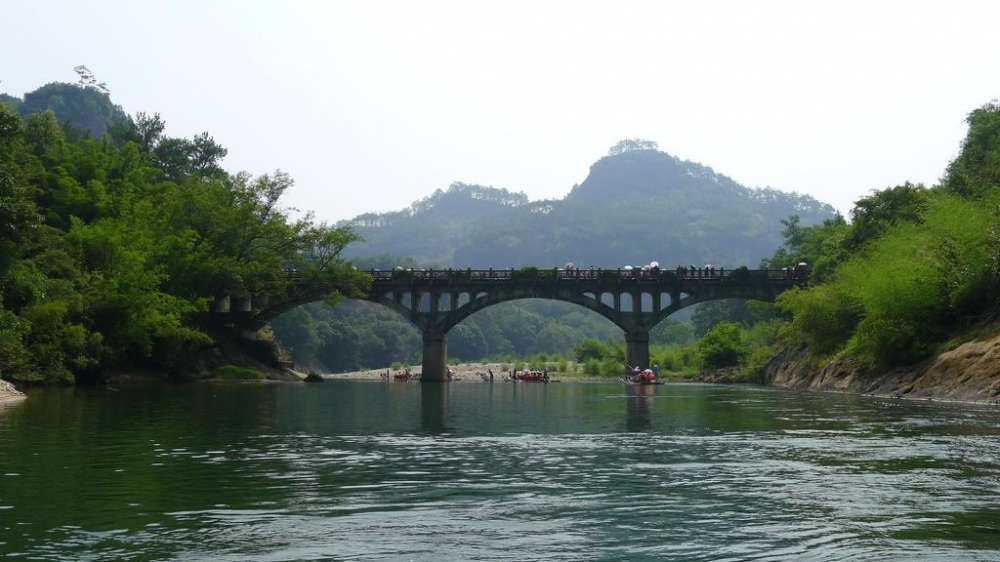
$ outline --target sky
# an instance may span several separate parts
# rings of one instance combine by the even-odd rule
[[[387,1],[281,0],[36,0],[4,3],[0,39],[0,92],[20,96],[50,82],[78,82],[73,67],[85,64],[127,113],[160,113],[171,136],[188,138],[205,131],[230,151],[222,167],[257,175],[282,170],[295,180],[283,204],[330,224],[365,213],[397,211],[458,181],[524,192],[532,200],[561,198],[586,178],[590,167],[620,140],[639,138],[657,142],[661,151],[710,167],[744,185],[811,195],[848,216],[855,200],[907,181],[935,185],[960,149],[969,112],[1000,97],[995,23],[1000,20],[1000,2],[969,0],[918,1],[620,0]]]

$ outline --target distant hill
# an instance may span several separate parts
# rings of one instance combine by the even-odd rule
[[[7,94],[0,94],[0,103],[4,103],[19,113],[23,120],[30,115],[51,109],[60,124],[67,124],[96,138],[100,138],[105,132],[113,119],[125,117],[121,107],[113,104],[107,91],[99,87],[57,82],[53,82],[25,94],[23,99]]]
[[[591,166],[589,176],[563,199],[530,202],[524,194],[496,188],[457,183],[399,212],[362,215],[348,222],[366,241],[351,245],[346,253],[351,258],[384,254],[409,257],[422,267],[556,267],[571,261],[579,266],[614,267],[658,261],[663,265],[712,263],[721,267],[757,266],[760,260],[771,256],[783,241],[781,220],[798,214],[804,227],[834,216],[833,207],[808,196],[768,189],[749,189],[701,164],[685,161],[651,147],[647,140],[641,149],[614,151]]]

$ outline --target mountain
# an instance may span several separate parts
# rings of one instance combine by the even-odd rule
[[[781,220],[797,214],[804,227],[834,216],[834,208],[809,196],[768,189],[750,189],[709,168],[657,150],[647,141],[635,150],[614,150],[591,166],[588,177],[561,200],[531,201],[523,194],[495,188],[456,183],[400,212],[362,215],[346,222],[366,239],[345,251],[348,258],[386,254],[410,257],[423,267],[487,268],[556,267],[572,261],[579,266],[614,267],[655,261],[668,265],[711,263],[728,268],[744,265],[754,268],[783,243]]]
[[[440,190],[400,211],[380,214],[372,213],[364,214],[346,222],[364,237],[365,241],[351,245],[344,255],[349,258],[382,254],[410,257],[420,266],[454,266],[454,251],[485,225],[502,217],[509,211],[529,204],[527,196],[522,193],[513,193],[505,189],[455,183],[446,191]]]
[[[57,82],[53,82],[25,94],[23,100],[7,94],[0,94],[0,103],[4,103],[19,113],[23,119],[27,120],[28,116],[51,109],[60,124],[68,124],[96,138],[100,138],[107,129],[109,122],[125,115],[121,107],[113,104],[107,91],[102,87],[81,85]]]

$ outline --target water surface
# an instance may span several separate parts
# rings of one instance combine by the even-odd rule
[[[456,383],[438,384],[331,381],[323,384],[212,385],[39,390],[21,403],[0,406],[0,559],[144,561],[459,560],[1000,560],[1000,412],[995,408],[701,385],[626,388],[619,384]]]

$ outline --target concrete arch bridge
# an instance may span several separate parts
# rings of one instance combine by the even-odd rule
[[[374,280],[367,300],[385,305],[410,319],[422,331],[423,351],[421,381],[441,381],[447,378],[447,335],[450,329],[471,315],[492,305],[519,299],[534,298],[565,301],[589,308],[608,319],[625,332],[627,359],[630,365],[649,366],[649,333],[658,323],[678,310],[700,302],[736,298],[772,302],[783,291],[805,283],[808,272],[804,266],[783,270],[724,269],[684,267],[669,271],[657,269],[563,269],[413,270],[369,271]]]

